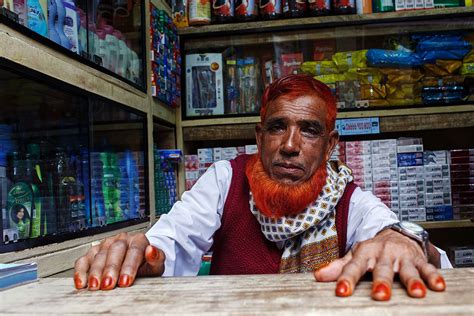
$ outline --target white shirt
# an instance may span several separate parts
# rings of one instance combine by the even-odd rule
[[[213,243],[213,235],[220,227],[225,203],[232,179],[232,168],[229,161],[218,161],[205,172],[190,191],[183,193],[181,201],[176,202],[168,214],[162,215],[159,221],[145,234],[151,244],[162,250],[166,256],[164,276],[184,276],[197,275],[200,267],[202,255],[210,249]],[[350,249],[354,243],[363,241],[372,238],[383,228],[398,221],[397,215],[370,192],[355,188],[350,200],[348,215],[347,240],[346,249]],[[442,268],[452,267],[444,251],[439,249],[441,256],[441,264]]]

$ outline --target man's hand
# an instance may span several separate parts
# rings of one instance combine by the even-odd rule
[[[112,290],[118,284],[119,287],[127,287],[133,284],[136,276],[161,276],[164,271],[165,254],[160,250],[150,245],[148,240],[143,233],[132,235],[126,233],[122,233],[114,237],[109,238],[101,242],[101,244],[93,247],[83,256],[78,259],[75,263],[75,268],[74,281],[76,289],[81,289],[86,287],[90,290]]]
[[[357,244],[347,255],[314,272],[315,277],[317,281],[337,281],[336,290],[336,295],[344,297],[352,295],[354,288],[362,276],[368,271],[372,271],[373,276],[372,299],[383,301],[390,299],[394,274],[399,272],[400,280],[407,290],[409,296],[422,299],[426,294],[425,282],[432,291],[444,291],[446,287],[445,280],[433,265],[428,262],[419,244],[415,241],[395,231],[388,229],[381,232],[373,238]]]

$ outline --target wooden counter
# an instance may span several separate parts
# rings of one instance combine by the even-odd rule
[[[448,291],[441,293],[429,291],[425,299],[415,299],[408,297],[399,283],[395,283],[391,301],[387,302],[377,302],[370,299],[371,282],[361,282],[352,298],[339,298],[334,296],[335,283],[315,283],[312,274],[234,276],[217,276],[139,279],[133,287],[104,292],[90,292],[86,290],[74,290],[72,278],[46,278],[37,282],[0,292],[0,315],[23,314],[27,315],[38,314],[110,314],[115,313],[139,315],[160,314],[170,313],[175,314],[261,314],[366,315],[474,315],[474,268],[443,270],[447,283]]]

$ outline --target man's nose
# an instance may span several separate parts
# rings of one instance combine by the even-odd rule
[[[297,130],[295,129],[288,129],[286,133],[282,142],[281,149],[282,153],[289,155],[294,155],[299,153],[300,149],[300,140],[301,142],[300,136]]]

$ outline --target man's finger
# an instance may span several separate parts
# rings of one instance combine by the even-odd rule
[[[373,276],[372,299],[380,301],[386,301],[390,299],[391,295],[391,291],[393,280],[394,274],[394,270],[393,263],[388,257],[383,257],[377,261],[373,270]]]
[[[145,251],[145,257],[146,263],[140,267],[139,271],[139,275],[144,276],[161,276],[164,271],[164,264],[166,257],[163,251],[153,246],[149,245]]]
[[[99,245],[91,247],[85,255],[76,260],[75,265],[74,282],[76,289],[81,289],[87,287],[87,278],[90,266],[95,256],[99,250]]]
[[[94,257],[90,267],[88,279],[87,283],[89,290],[99,290],[101,282],[102,276],[102,272],[106,263],[108,252],[110,245],[118,238],[116,237],[106,239],[106,240],[100,244],[99,250]]]
[[[422,266],[418,268],[423,279],[428,285],[428,286],[431,290],[438,291],[443,291],[446,289],[446,285],[445,281],[443,277],[438,271],[435,266],[429,263],[422,263]]]
[[[125,259],[123,263],[121,271],[118,285],[121,287],[127,287],[133,284],[137,274],[138,269],[144,262],[145,250],[149,243],[147,239],[143,234],[139,234],[134,236],[130,243]]]
[[[344,267],[352,258],[352,251],[350,251],[343,257],[335,260],[323,267],[314,271],[314,274],[316,281],[323,282],[329,282],[336,281],[340,275]]]
[[[102,280],[100,286],[101,290],[110,290],[114,288],[117,282],[120,270],[128,248],[127,235],[125,234],[112,243],[109,248],[104,268],[102,272]]]
[[[420,276],[418,269],[416,267],[416,263],[413,262],[413,259],[406,259],[401,262],[400,267],[399,275],[402,283],[405,287],[409,296],[416,298],[422,298],[426,296],[426,287]]]
[[[360,255],[360,251],[358,254],[353,256],[352,260],[345,265],[340,276],[337,281],[336,288],[336,295],[343,297],[351,296],[356,285],[362,276],[367,272],[368,266],[368,261],[370,258],[365,255]]]

